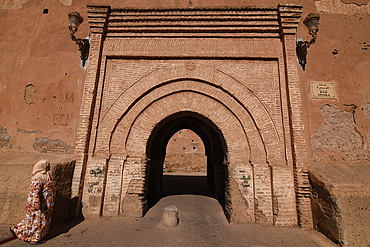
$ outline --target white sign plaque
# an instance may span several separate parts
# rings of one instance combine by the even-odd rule
[[[325,99],[335,99],[336,97],[335,95],[334,82],[313,81],[312,81],[311,82],[311,94],[312,98]]]

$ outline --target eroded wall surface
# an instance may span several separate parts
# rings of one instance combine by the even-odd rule
[[[78,47],[70,40],[68,28],[67,12],[78,10],[86,20],[87,14],[86,4],[102,4],[101,0],[81,1],[66,0],[52,1],[9,0],[0,2],[0,58],[0,153],[22,152],[41,153],[73,153],[76,139],[76,131],[79,119],[79,111],[86,72],[80,65]],[[129,1],[108,0],[103,2],[118,7],[153,8],[164,7],[246,6],[275,6],[280,3],[298,3],[303,5],[303,17],[312,12],[318,12],[321,16],[317,42],[308,49],[306,70],[298,69],[303,105],[304,130],[307,146],[307,161],[313,174],[317,171],[321,174],[317,167],[328,166],[335,170],[341,166],[356,170],[357,165],[369,165],[370,111],[370,64],[369,60],[370,46],[370,5],[368,0],[343,0],[279,1],[275,0],[257,1],[238,0],[232,1],[215,0],[215,1],[188,0],[158,1]],[[311,81],[334,82],[335,99],[318,99],[312,97]],[[310,39],[305,26],[300,22],[297,36],[306,40]],[[89,35],[88,25],[85,20],[76,36],[84,38]],[[326,173],[320,177],[319,185],[335,173]],[[346,244],[350,243],[338,234],[338,241]],[[340,193],[331,191],[333,197],[343,198]],[[366,183],[367,179],[356,179],[362,183]],[[355,205],[342,210],[351,211]],[[353,223],[352,230],[360,225]],[[359,196],[368,193],[365,189]],[[351,238],[352,243],[356,243],[355,238]],[[366,174],[359,174],[364,178]]]
[[[300,77],[303,97],[304,113],[307,125],[306,137],[310,145],[309,161],[310,177],[313,195],[312,204],[315,228],[321,231],[335,242],[343,246],[364,246],[370,242],[369,238],[364,231],[368,231],[366,224],[369,220],[368,210],[369,200],[369,176],[367,172],[369,165],[369,130],[370,123],[369,112],[370,89],[369,85],[370,77],[369,69],[370,35],[368,31],[370,27],[369,8],[369,1],[321,1],[314,2],[317,11],[321,16],[317,43],[311,46],[308,51],[306,72],[301,70]],[[335,97],[331,99],[321,99],[312,97],[312,81],[334,82]],[[298,36],[308,38],[304,32],[305,28],[301,28]]]
[[[0,100],[1,151],[46,152],[55,152],[55,148],[39,148],[36,139],[41,138],[55,146],[60,146],[60,152],[70,152],[74,145],[83,83],[86,71],[80,67],[78,47],[69,39],[67,12],[74,10],[80,11],[86,20],[86,3],[67,1],[42,1],[36,2],[20,0],[18,1],[3,1],[0,5],[1,30],[2,38],[0,42],[2,61],[0,81]],[[304,102],[308,124],[307,140],[312,138],[323,121],[320,109],[327,104],[334,104],[342,110],[353,111],[356,122],[356,129],[362,137],[364,145],[357,150],[367,150],[369,117],[367,115],[369,101],[368,94],[369,63],[368,58],[370,46],[369,35],[369,4],[364,1],[337,1],[321,0],[319,1],[288,1],[303,4],[303,17],[310,12],[317,12],[321,13],[320,28],[317,43],[309,48],[307,60],[308,62],[306,71],[300,71]],[[119,7],[171,7],[224,6],[249,6],[253,5],[270,6],[280,1],[233,1],[230,5],[220,1],[180,1],[143,1],[139,3],[127,1],[106,1],[105,4],[115,4]],[[336,100],[315,100],[310,97],[310,81],[335,81]],[[314,161],[331,159],[314,147],[316,151],[311,154]],[[76,36],[83,38],[88,36],[88,27],[85,20]],[[297,36],[308,41],[309,37],[304,26],[301,22]],[[334,157],[337,161],[341,157]]]
[[[316,1],[315,5],[321,16],[317,43],[309,47],[307,59],[308,66],[306,71],[301,71],[300,76],[304,96],[304,104],[308,130],[307,138],[311,143],[311,160],[316,163],[335,162],[365,162],[369,160],[369,125],[368,108],[370,95],[369,82],[370,74],[369,69],[370,41],[370,35],[368,31],[370,26],[370,19],[368,14],[369,4],[363,4],[367,1]],[[333,82],[336,95],[335,99],[316,99],[312,97],[311,81],[328,81]],[[303,27],[298,36],[305,36]]]

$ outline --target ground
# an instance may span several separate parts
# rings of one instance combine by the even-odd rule
[[[229,224],[218,201],[210,196],[207,190],[199,190],[199,188],[205,188],[204,184],[206,180],[201,177],[192,176],[192,186],[186,183],[190,181],[184,176],[176,175],[164,176],[164,184],[167,190],[163,192],[163,198],[150,209],[144,217],[136,220],[119,217],[93,219],[85,220],[71,227],[51,230],[48,241],[43,246],[151,246],[245,246],[253,247],[272,246],[276,247],[281,246],[287,247],[292,246],[332,247],[336,245],[319,233],[313,230],[304,230],[297,227],[284,227],[264,226],[253,224]],[[175,205],[179,212],[179,225],[175,228],[165,228],[161,223],[163,209],[169,205]],[[28,246],[29,244],[19,240],[13,240],[2,246]],[[171,185],[177,177],[177,183],[182,185],[182,189],[175,191]]]

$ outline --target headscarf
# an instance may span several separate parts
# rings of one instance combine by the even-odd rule
[[[48,160],[39,160],[34,166],[32,173],[32,180],[37,179],[42,179],[48,181],[52,180],[51,179],[49,172],[49,171],[46,170],[47,164],[49,163]]]

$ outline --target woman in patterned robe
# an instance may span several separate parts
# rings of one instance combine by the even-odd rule
[[[55,193],[54,183],[51,179],[49,172],[50,168],[50,163],[46,160],[40,160],[35,165],[33,169],[30,189],[28,195],[26,207],[26,214],[25,219],[18,224],[10,228],[10,231],[18,238],[32,244],[38,244],[43,242],[43,239],[49,231],[54,203]]]

